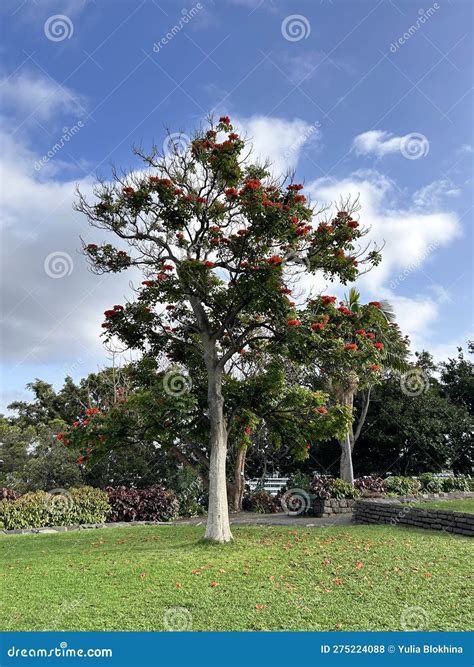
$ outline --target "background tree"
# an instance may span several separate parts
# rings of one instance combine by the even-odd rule
[[[128,251],[110,244],[90,244],[84,248],[96,272],[117,272],[132,266],[140,267],[147,275],[135,301],[106,310],[105,338],[116,337],[127,346],[157,355],[164,351],[172,358],[197,350],[205,366],[207,382],[207,414],[209,421],[209,505],[206,538],[222,542],[230,541],[226,480],[226,467],[229,423],[232,418],[224,405],[222,383],[226,365],[242,348],[273,350],[285,342],[289,330],[299,324],[297,311],[287,296],[283,275],[292,269],[312,273],[320,270],[328,277],[336,276],[343,282],[356,279],[358,262],[377,263],[380,258],[376,249],[368,253],[356,245],[365,232],[346,215],[324,222],[315,229],[310,225],[316,212],[301,192],[303,186],[281,179],[272,179],[264,166],[249,163],[245,141],[235,133],[228,117],[222,117],[216,127],[211,123],[208,131],[199,131],[184,156],[178,149],[170,156],[163,156],[155,148],[150,155],[136,151],[153,173],[114,174],[114,183],[98,182],[95,202],[89,203],[80,195],[77,208],[87,215],[92,225],[113,233],[118,241],[128,244]]]
[[[352,412],[355,394],[365,390],[364,402],[355,431],[351,422],[339,442],[341,450],[340,463],[340,477],[352,484],[354,480],[352,453],[367,413],[371,388],[381,381],[383,369],[392,366],[404,367],[408,354],[408,340],[403,338],[387,304],[375,301],[365,305],[360,303],[360,294],[352,288],[347,299],[336,304],[336,296],[323,295],[309,301],[306,310],[301,312],[301,320],[306,326],[301,329],[302,337],[298,344],[296,354],[299,359],[307,358],[311,366],[316,369],[315,384],[322,384],[329,392],[334,403],[344,406]]]

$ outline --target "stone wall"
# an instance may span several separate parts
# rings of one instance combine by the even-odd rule
[[[354,500],[350,499],[325,499],[315,498],[312,503],[312,506],[310,514],[317,517],[329,517],[335,514],[347,514],[353,511]]]
[[[463,535],[474,536],[474,514],[459,512],[450,510],[413,507],[412,502],[405,502],[389,499],[365,500],[356,500],[353,509],[353,521],[357,523],[366,523],[385,524],[416,527],[434,530],[441,530],[452,533],[458,533]],[[420,502],[417,497],[414,502]]]

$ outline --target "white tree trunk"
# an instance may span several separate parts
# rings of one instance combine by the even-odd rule
[[[351,442],[349,432],[346,437],[342,440],[340,440],[341,451],[340,466],[340,478],[348,482],[352,485],[354,484],[354,479],[352,459]]]
[[[230,528],[227,494],[226,466],[227,452],[227,433],[223,407],[223,400],[221,391],[222,373],[215,367],[215,363],[208,358],[207,366],[208,372],[208,403],[210,426],[210,444],[209,493],[208,515],[205,535],[205,539],[223,543],[233,540]]]

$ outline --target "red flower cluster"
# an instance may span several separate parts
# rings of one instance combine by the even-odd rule
[[[310,443],[306,443],[305,445],[305,449],[308,450],[312,447],[311,446]]]
[[[293,320],[288,320],[287,324],[289,325],[287,326],[297,326],[301,325],[301,321],[297,319],[291,319]]]
[[[374,346],[376,349],[382,349],[384,348],[384,344],[382,343],[375,343]]]
[[[306,197],[303,195],[298,195],[294,196],[294,202],[297,203],[302,203],[306,202]]]
[[[360,224],[356,221],[354,220],[350,220],[347,222],[347,226],[354,229],[358,227],[359,225]]]
[[[281,265],[281,264],[283,260],[280,256],[276,255],[275,255],[271,257],[266,261],[271,265],[273,265],[277,266]]]
[[[208,260],[204,262],[204,266],[208,268],[213,268],[215,265],[215,263],[211,261]]]
[[[321,414],[326,414],[328,411],[328,409],[324,407],[319,407],[318,409],[317,407],[317,412]]]
[[[381,306],[381,303],[378,301],[370,301],[368,305],[378,308],[382,307]]]
[[[146,286],[147,287],[153,287],[155,285],[155,281],[149,280],[144,280],[146,281],[142,281],[142,285]]]
[[[225,190],[225,195],[228,197],[237,197],[239,193],[237,189],[233,187]]]
[[[379,371],[381,368],[382,367],[378,364],[372,364],[369,366],[370,370],[375,371]]]
[[[355,329],[355,334],[362,335],[360,336],[364,336],[366,335],[366,331],[363,329],[357,329],[356,331]]]
[[[345,306],[341,306],[337,308],[338,311],[345,315],[351,315],[352,313],[350,309]]]
[[[366,334],[369,339],[375,339],[375,334],[371,332],[370,332]]]
[[[172,271],[174,267],[173,266],[173,265],[168,264],[164,264],[162,268],[163,270],[168,271]]]
[[[87,410],[86,408],[85,414],[88,416],[93,416],[100,413],[100,412],[99,408],[88,408]]]
[[[324,305],[327,305],[336,301],[336,297],[334,296],[330,296],[324,295],[320,297]]]
[[[350,350],[356,350],[358,349],[358,345],[354,343],[350,343],[345,345],[345,349]]]
[[[246,229],[241,229],[237,231],[237,235],[242,236],[246,236],[250,234],[250,231]]]
[[[135,192],[134,188],[130,187],[124,187],[122,190],[124,194],[131,194]]]
[[[260,180],[256,179],[251,179],[246,181],[245,181],[243,190],[246,191],[253,191],[258,189],[262,186]]]
[[[113,309],[104,311],[104,314],[106,318],[110,318],[111,317],[117,313],[124,310],[124,307],[120,305],[114,305]]]
[[[287,186],[287,190],[292,191],[297,191],[302,190],[304,186],[301,184],[292,184]]]
[[[231,121],[229,116],[222,116],[219,118],[219,122],[225,125],[229,125]]]
[[[315,331],[320,331],[324,330],[325,326],[323,323],[312,323],[311,325],[311,329]]]
[[[244,428],[244,432],[246,435],[250,435],[252,432],[252,431],[251,427],[248,426]]]
[[[203,197],[197,197],[196,200],[197,203],[206,204],[208,202],[207,198]]]
[[[283,294],[288,295],[292,293],[292,290],[289,288],[285,287],[281,287],[279,291]]]
[[[162,281],[163,281],[167,280],[169,276],[165,273],[161,272],[157,275],[157,280]]]
[[[94,251],[98,249],[98,246],[95,244],[88,244],[87,246],[87,250],[92,251]]]

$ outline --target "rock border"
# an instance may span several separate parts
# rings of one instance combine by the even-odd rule
[[[401,497],[397,499],[359,499],[354,504],[353,523],[385,524],[406,526],[454,533],[474,537],[474,513],[469,513],[450,510],[414,507],[413,503],[426,502],[441,497],[448,499],[464,499],[474,497],[474,492],[459,492],[451,494],[434,494],[430,497]]]

